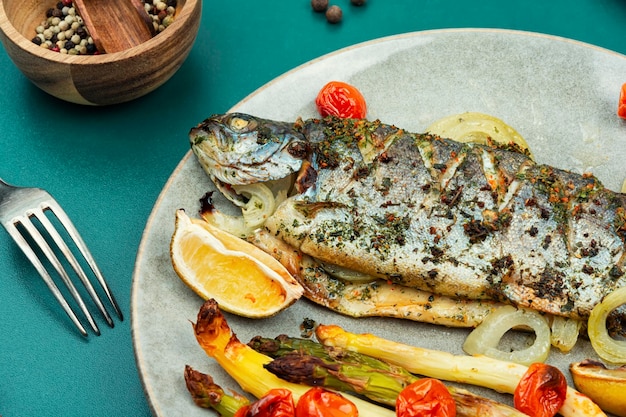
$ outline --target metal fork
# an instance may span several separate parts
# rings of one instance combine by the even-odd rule
[[[40,229],[44,229],[56,246],[57,251],[61,252],[83,284],[88,293],[110,327],[114,327],[113,320],[80,264],[45,212],[51,212],[63,226],[75,245],[86,261],[120,320],[123,320],[123,315],[103,276],[83,240],[65,212],[50,194],[43,189],[18,187],[7,184],[0,177],[0,221],[39,273],[55,297],[83,336],[88,336],[87,331],[40,260],[35,250],[39,250],[59,275],[87,319],[94,332],[100,336],[100,331],[93,317],[62,264]],[[39,227],[32,221],[34,218],[39,222]]]

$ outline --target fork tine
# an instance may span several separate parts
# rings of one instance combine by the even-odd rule
[[[37,218],[66,258],[92,298],[95,303],[110,327],[114,327],[113,320],[104,306],[101,299],[95,291],[93,286],[66,243],[44,213],[43,211],[34,211],[31,213]]]
[[[123,315],[121,310],[106,281],[103,276],[88,248],[70,219],[62,208],[52,197],[48,203],[48,209],[56,216],[68,233],[87,262],[105,294],[120,320],[123,320]],[[98,297],[81,268],[81,279],[87,286],[91,288],[90,295],[93,290],[92,297],[97,300],[98,307],[105,317],[109,317],[109,325],[113,328],[113,323],[107,311]]]
[[[37,218],[42,224],[47,231],[53,235],[58,233],[50,223],[49,227],[45,225],[46,220],[42,209],[33,209],[26,212],[27,216],[21,218],[21,223],[30,235],[65,283],[70,293],[77,303],[90,324],[95,333],[99,335],[100,331],[94,319],[81,296],[67,273],[63,267],[60,261],[48,243],[31,221],[31,217]],[[66,245],[62,242],[66,249],[60,248],[62,252],[69,251]],[[55,242],[61,238],[52,236]]]
[[[31,262],[64,310],[83,336],[88,336],[87,331],[79,320],[71,307],[67,302],[47,271],[27,241],[17,228],[14,223],[6,223],[4,226],[10,235],[26,256]]]

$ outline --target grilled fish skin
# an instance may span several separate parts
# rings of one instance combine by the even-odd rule
[[[625,285],[626,196],[606,189],[592,175],[581,175],[535,163],[521,152],[501,147],[461,143],[425,134],[416,134],[376,121],[332,118],[314,119],[287,124],[240,114],[228,114],[207,119],[190,132],[192,148],[208,174],[222,183],[221,190],[235,176],[239,182],[241,176],[230,171],[271,173],[272,177],[299,172],[296,189],[300,192],[282,203],[264,225],[268,231],[303,253],[324,262],[332,263],[401,285],[460,299],[500,301],[549,313],[579,319],[586,319],[595,305],[609,292]],[[612,313],[610,326],[617,334],[626,332],[626,306]],[[229,163],[223,165],[203,163],[207,148]]]
[[[328,266],[322,264],[310,256],[303,254],[264,229],[257,229],[247,240],[274,257],[303,285],[305,298],[339,313],[353,317],[366,317],[371,316],[399,318],[450,327],[458,327],[473,328],[479,325],[488,315],[503,304],[489,300],[475,301],[443,296],[420,290],[392,284],[381,279],[353,281],[346,281],[332,275],[328,270]]]

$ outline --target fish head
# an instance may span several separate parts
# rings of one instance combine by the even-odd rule
[[[272,121],[241,113],[228,113],[208,118],[190,130],[189,136],[191,148],[203,169],[226,196],[232,200],[228,190],[230,185],[243,185],[276,180],[284,178],[299,170],[308,152],[307,142],[294,123]]]

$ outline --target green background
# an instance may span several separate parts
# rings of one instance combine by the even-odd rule
[[[21,75],[4,51],[0,49],[0,177],[13,184],[46,188],[65,207],[86,240],[115,293],[126,317],[111,330],[100,320],[103,336],[81,339],[31,266],[4,232],[0,233],[0,398],[0,416],[150,416],[135,364],[130,329],[130,289],[135,257],[145,223],[163,185],[188,148],[188,129],[213,113],[223,113],[253,91],[284,72],[324,54],[374,38],[415,31],[446,28],[502,28],[537,32],[575,39],[626,54],[626,2],[622,0],[541,1],[531,0],[466,2],[437,0],[370,0],[361,8],[351,6],[348,0],[330,2],[344,8],[343,23],[328,25],[322,15],[313,12],[307,0],[271,1],[204,1],[201,27],[194,48],[184,65],[168,83],[149,95],[129,103],[106,107],[85,107],[62,102],[40,91]]]

